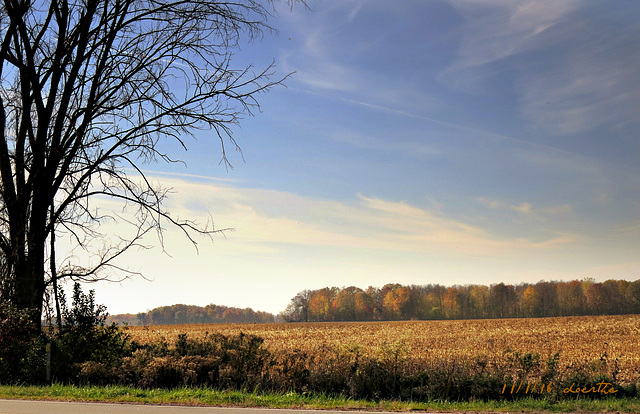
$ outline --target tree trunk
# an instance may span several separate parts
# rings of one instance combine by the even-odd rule
[[[32,321],[40,330],[45,288],[45,256],[47,215],[49,210],[47,201],[48,195],[46,189],[46,183],[41,180],[34,186],[35,190],[33,194],[27,234],[27,247],[23,261],[25,265],[20,269],[16,269],[15,280],[15,305],[20,310],[33,310]]]
[[[60,305],[58,288],[57,277],[55,249],[55,228],[53,224],[55,219],[54,216],[54,207],[52,202],[50,209],[50,222],[52,226],[50,234],[50,256],[49,260],[50,262],[51,282],[53,286],[54,296],[54,300],[56,312],[56,322],[59,330],[62,328],[61,312]]]
[[[32,254],[25,258],[25,262],[24,271],[15,274],[15,304],[18,310],[28,310],[33,311],[33,322],[40,330],[41,326],[41,318],[44,294],[44,254],[38,254],[35,252],[31,252]]]

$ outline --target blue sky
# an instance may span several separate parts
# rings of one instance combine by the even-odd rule
[[[165,249],[130,252],[120,265],[145,274],[152,282],[140,278],[96,286],[98,301],[107,305],[111,313],[134,312],[175,303],[204,305],[210,303],[279,312],[299,290],[333,286],[379,286],[391,282],[410,284],[470,284],[513,283],[584,278],[637,280],[640,276],[640,140],[638,136],[640,97],[640,8],[639,2],[554,0],[342,1],[310,2],[310,9],[283,7],[274,23],[280,32],[237,51],[238,65],[253,63],[260,69],[275,59],[279,75],[295,72],[282,87],[258,97],[263,111],[243,120],[233,133],[244,154],[231,153],[232,171],[221,167],[219,142],[202,132],[185,152],[178,149],[173,154],[188,166],[157,164],[144,166],[152,177],[175,190],[166,206],[177,215],[206,221],[210,212],[218,228],[231,227],[235,230],[198,243],[199,253],[174,229],[167,230]]]

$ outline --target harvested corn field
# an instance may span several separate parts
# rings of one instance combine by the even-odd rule
[[[251,334],[264,338],[264,346],[274,355],[301,353],[316,361],[323,359],[345,360],[354,366],[360,357],[378,360],[395,359],[396,363],[422,367],[461,367],[473,374],[484,371],[511,370],[514,376],[534,380],[552,368],[559,374],[571,371],[571,375],[596,370],[622,384],[640,383],[640,315],[478,320],[339,323],[251,324],[207,324],[130,327],[129,332],[137,342],[148,343],[163,340],[172,342],[182,333],[186,333],[188,338],[197,339],[218,333],[225,335]],[[548,365],[558,353],[554,367]]]

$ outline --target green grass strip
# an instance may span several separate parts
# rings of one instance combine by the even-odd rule
[[[155,389],[140,389],[122,386],[90,386],[82,387],[55,384],[51,386],[0,386],[0,399],[16,399],[99,402],[203,406],[280,408],[303,409],[388,411],[395,412],[418,411],[486,411],[499,412],[504,411],[535,412],[640,412],[640,399],[624,398],[580,399],[569,399],[555,402],[537,399],[523,399],[515,401],[463,402],[412,402],[385,400],[377,402],[316,394],[302,394],[294,393],[276,394],[236,391],[222,391],[203,388]]]

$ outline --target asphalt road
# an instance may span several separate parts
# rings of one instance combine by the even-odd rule
[[[350,411],[301,410],[281,409],[247,408],[198,407],[121,404],[66,402],[14,400],[0,399],[0,414],[167,414],[171,413],[182,414],[346,414]],[[380,412],[362,411],[361,414],[393,414],[386,412]],[[478,414],[477,410],[470,412],[456,412],[453,414]],[[498,414],[494,412],[482,412],[482,414]],[[506,412],[500,412],[500,414],[517,414]],[[359,413],[354,410],[350,413]],[[530,414],[543,414],[531,412]],[[430,414],[424,412],[420,414]]]
[[[311,414],[310,410],[259,409],[248,408],[191,407],[177,406],[165,406],[143,405],[65,402],[8,400],[0,400],[0,414],[167,414],[171,413],[182,414]],[[345,414],[345,411],[321,411],[322,414]]]

